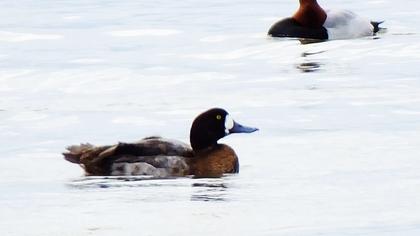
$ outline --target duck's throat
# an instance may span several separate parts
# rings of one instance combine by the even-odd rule
[[[325,22],[327,15],[325,11],[315,2],[316,3],[308,4],[301,4],[298,10],[293,16],[292,18],[298,22],[300,24],[305,27],[312,28],[318,28],[322,27]]]

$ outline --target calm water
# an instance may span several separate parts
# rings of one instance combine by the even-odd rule
[[[304,235],[420,235],[420,22],[418,1],[364,0],[320,1],[325,7],[350,9],[376,20],[386,20],[387,32],[376,37],[302,45],[298,40],[271,39],[264,36],[270,25],[279,18],[290,15],[297,7],[297,1],[275,0],[260,1],[240,0],[193,1],[147,0],[140,1],[94,0],[50,1],[0,1],[0,124],[0,235]],[[133,141],[149,135],[160,135],[187,141],[191,121],[200,112],[214,106],[226,108],[237,121],[261,128],[258,133],[226,137],[222,141],[234,147],[240,157],[241,174],[217,179],[188,179],[154,180],[106,178],[84,178],[80,168],[63,160],[60,154],[66,145],[87,142],[105,144],[121,141]]]

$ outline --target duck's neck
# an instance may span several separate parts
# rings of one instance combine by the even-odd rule
[[[205,135],[200,135],[199,133],[191,132],[190,137],[190,142],[191,146],[195,153],[196,152],[200,152],[208,149],[213,147],[217,145],[217,140],[213,137]]]
[[[292,18],[298,22],[300,24],[305,27],[314,28],[318,28],[322,27],[327,17],[327,15],[325,11],[319,6],[316,0],[300,0],[300,6],[298,10],[293,16]]]
[[[194,149],[193,147],[194,157],[198,158],[202,158],[208,156],[208,154],[214,152],[214,151],[219,149],[220,144],[215,144],[215,145],[207,147],[200,149]]]

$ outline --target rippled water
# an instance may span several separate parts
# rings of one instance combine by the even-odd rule
[[[397,2],[384,0],[320,1],[325,7],[350,9],[376,20],[384,20],[387,31],[375,37],[351,40],[341,40],[302,45],[298,40],[272,39],[264,36],[270,25],[281,17],[290,15],[296,9],[297,1],[274,0],[190,1],[149,0],[139,1],[29,1],[0,1],[0,96],[0,231],[1,235],[341,235],[419,235],[420,231],[420,67],[420,19],[418,15],[419,1],[409,0]],[[180,179],[150,180],[143,178],[86,178],[79,167],[63,160],[60,154],[66,145],[84,142],[99,144],[137,140],[145,136],[158,135],[188,141],[189,126],[195,115],[212,106],[225,107],[237,121],[261,128],[258,133],[226,137],[223,141],[236,149],[241,161],[241,173],[218,179]]]

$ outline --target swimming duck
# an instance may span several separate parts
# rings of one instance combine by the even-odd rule
[[[97,175],[102,176],[111,175],[115,176],[128,175],[149,175],[155,177],[172,177],[192,175],[195,177],[219,177],[226,173],[239,173],[239,167],[238,157],[232,148],[227,145],[218,143],[218,140],[228,135],[235,133],[252,133],[259,129],[241,125],[233,120],[225,110],[220,108],[214,108],[204,112],[196,117],[192,124],[190,131],[190,140],[191,146],[176,140],[165,139],[160,137],[148,137],[133,143],[119,143],[115,145],[101,146],[94,146],[90,144],[84,144],[71,146],[67,148],[67,152],[63,153],[65,160],[78,164],[85,170],[86,175]]]
[[[299,0],[300,6],[296,13],[291,17],[283,19],[272,25],[267,34],[273,37],[290,37],[316,39],[324,40],[331,39],[344,39],[371,36],[379,31],[379,24],[383,23],[371,21],[357,15],[351,11],[347,10],[324,10],[317,2],[317,0]]]

